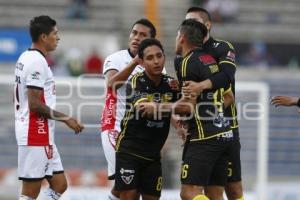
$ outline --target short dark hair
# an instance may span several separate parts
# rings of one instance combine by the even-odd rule
[[[143,59],[144,55],[144,51],[147,47],[152,46],[154,45],[159,47],[162,51],[164,54],[164,50],[162,45],[160,41],[156,39],[152,38],[147,39],[143,40],[139,46],[138,50],[138,54],[139,58]]]
[[[179,29],[180,33],[184,34],[186,37],[189,43],[192,45],[200,47],[203,45],[203,40],[207,34],[208,31],[205,25],[199,22],[194,19],[187,19],[183,21]]]
[[[53,28],[56,24],[56,21],[51,18],[48,16],[41,15],[43,16],[38,16],[33,18],[30,22],[30,25],[29,30],[32,41],[33,42],[37,42],[39,38],[40,35],[43,34],[43,33],[48,35],[53,29]]]
[[[133,24],[132,27],[133,28],[136,24],[140,24],[145,26],[149,28],[150,28],[150,32],[151,38],[155,38],[156,36],[156,29],[152,22],[149,20],[145,18],[141,18],[143,19],[140,19]]]
[[[209,21],[211,21],[211,17],[208,11],[205,9],[201,7],[196,7],[196,6],[194,7],[190,7],[187,11],[186,13],[195,12],[199,12],[204,19],[204,22]]]

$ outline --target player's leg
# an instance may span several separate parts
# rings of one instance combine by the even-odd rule
[[[114,130],[108,130],[101,133],[101,135],[102,145],[105,157],[107,161],[108,166],[107,171],[108,169],[108,179],[110,180],[114,180],[115,178],[115,150],[116,140],[118,136],[118,132]],[[113,187],[111,191],[111,193],[108,198],[110,200],[118,200],[120,196],[120,192],[115,189],[115,187]]]
[[[225,186],[225,190],[228,200],[233,200],[242,199],[243,197],[243,190],[241,178],[241,167],[240,152],[241,146],[239,138],[238,129],[233,129],[234,133],[234,140],[229,150],[230,154],[229,153],[228,172],[228,176],[227,183]]]
[[[138,190],[142,195],[142,199],[145,200],[157,200],[160,198],[161,194],[162,186],[163,182],[162,175],[162,168],[160,160],[158,159],[159,160],[151,161],[145,161],[141,171],[141,177],[139,186]]]
[[[22,188],[21,195],[19,199],[20,200],[32,200],[37,198],[40,192],[41,187],[42,179],[40,180],[23,180],[22,183]]]
[[[48,168],[47,176],[48,174],[47,180],[49,184],[49,188],[48,188],[43,192],[42,197],[43,200],[58,200],[61,196],[67,189],[67,181],[62,164],[60,156],[55,144],[52,147],[53,156],[51,162]]]
[[[181,190],[180,195],[182,200],[194,200],[196,199],[203,200],[201,199],[205,200],[205,198],[207,198],[204,193],[204,187],[202,186],[193,185],[189,184],[182,184],[181,186]]]
[[[220,148],[215,148],[216,151],[215,156],[217,159],[214,164],[213,169],[211,173],[208,185],[205,188],[205,192],[208,198],[212,200],[223,200],[224,187],[227,181],[227,174],[228,148],[231,145],[229,144],[233,141],[216,141],[221,143],[221,144]],[[219,151],[219,153],[216,152]]]
[[[123,200],[133,200],[137,198],[138,194],[138,188],[140,177],[139,169],[141,163],[141,159],[129,154],[118,152],[116,154],[116,161],[115,182],[115,189],[120,192],[120,199]]]
[[[226,185],[225,189],[227,198],[229,199],[227,200],[243,200],[243,192],[242,183],[241,181],[237,181],[235,182],[228,182]]]
[[[191,142],[185,145],[183,156],[183,160],[181,172],[181,191],[180,195],[183,200],[193,200],[194,198],[199,199],[203,199],[207,198],[204,193],[204,186],[208,183],[211,171],[212,171],[214,160],[215,158],[210,156],[212,152],[211,151],[211,146],[209,141],[199,141],[195,142]]]
[[[41,186],[42,181],[46,175],[45,171],[49,165],[48,158],[44,149],[44,147],[36,146],[18,146],[18,175],[20,180],[22,180],[22,188],[21,195],[20,199],[36,199],[38,196],[40,192]]]

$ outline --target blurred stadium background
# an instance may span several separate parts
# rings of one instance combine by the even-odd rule
[[[104,199],[100,196],[107,192],[110,185],[106,178],[106,163],[102,149],[99,128],[100,115],[104,101],[104,81],[99,75],[102,67],[91,66],[88,61],[95,57],[93,53],[97,54],[98,63],[111,53],[120,49],[127,48],[127,41],[132,23],[142,17],[147,17],[155,23],[159,31],[159,38],[164,45],[167,57],[166,68],[169,74],[174,75],[172,60],[174,56],[174,46],[177,29],[185,14],[186,9],[192,5],[206,6],[213,14],[214,20],[212,35],[216,38],[227,40],[234,44],[237,54],[237,80],[241,82],[250,81],[265,84],[269,89],[267,96],[284,95],[299,96],[300,34],[300,0],[157,0],[50,0],[0,0],[0,104],[0,200],[16,199],[19,192],[20,184],[17,179],[17,149],[14,132],[13,96],[14,68],[16,60],[22,51],[30,46],[30,40],[27,30],[30,18],[39,15],[48,15],[57,20],[61,39],[58,49],[47,58],[58,80],[58,109],[71,113],[88,125],[83,134],[75,137],[63,124],[57,123],[56,134],[56,142],[62,156],[63,163],[67,173],[70,187],[64,199]],[[275,108],[270,106],[266,118],[267,131],[263,133],[258,132],[259,120],[246,120],[242,114],[240,120],[240,132],[242,147],[243,184],[247,193],[246,199],[257,199],[259,173],[258,158],[264,151],[267,156],[266,164],[267,185],[264,199],[281,200],[300,200],[300,139],[299,114],[296,108]],[[181,143],[172,129],[163,154],[164,188],[168,190],[163,200],[179,199],[178,195],[181,152]],[[237,101],[241,106],[253,102],[259,102],[259,88],[254,88],[253,92],[242,90],[237,91]],[[264,149],[258,150],[259,138],[260,134],[268,134]],[[82,77],[78,86],[78,75],[95,71],[99,78]],[[78,13],[76,1],[83,3]],[[266,97],[260,104],[270,101]],[[248,88],[256,86],[252,84],[248,84]]]

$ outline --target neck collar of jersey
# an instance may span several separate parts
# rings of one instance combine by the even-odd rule
[[[127,51],[128,50],[129,55],[133,58],[135,57],[132,53],[128,47]]]
[[[204,47],[210,46],[214,41],[215,40],[211,37],[209,37],[209,39],[204,43]]]
[[[147,75],[145,71],[143,72],[144,74],[144,76],[147,81],[154,87],[159,87],[163,81],[163,79],[164,75],[162,73],[160,83],[156,86],[153,80],[150,79]]]
[[[28,51],[38,51],[45,59],[46,57],[43,53],[43,52],[38,49],[34,48],[29,48]]]
[[[194,52],[197,51],[202,51],[202,47],[197,47],[193,49],[187,54],[185,54],[187,55],[183,57],[185,58],[189,56]]]

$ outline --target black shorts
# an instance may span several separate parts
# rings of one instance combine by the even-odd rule
[[[217,181],[219,186],[225,186],[227,179],[227,171],[228,149],[232,141],[233,140],[228,140],[223,141],[216,138],[200,141],[195,141],[186,143],[183,155],[183,159],[181,175],[181,183],[201,186],[206,186],[210,184],[210,180],[213,179]]]
[[[241,146],[239,136],[238,128],[234,128],[236,129],[232,129],[234,135],[234,139],[229,149],[228,169],[228,182],[234,182],[241,181],[241,165],[240,154]]]
[[[117,152],[116,155],[116,162],[115,185],[115,189],[120,191],[125,190],[137,189],[139,193],[153,196],[160,197],[161,193],[162,185],[162,169],[160,160],[149,161],[127,153]]]

